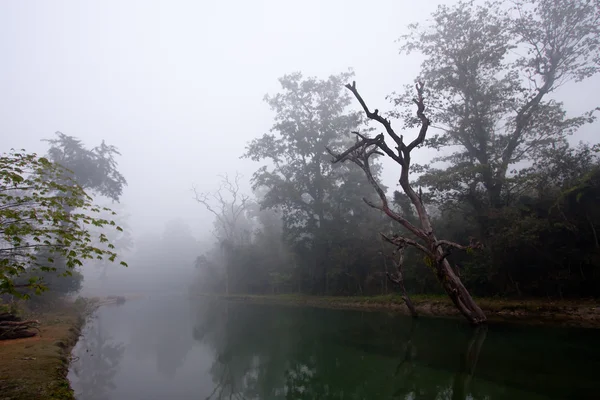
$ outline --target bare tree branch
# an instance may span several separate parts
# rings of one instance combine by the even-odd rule
[[[380,233],[381,237],[387,242],[397,247],[405,247],[407,244],[418,249],[428,256],[434,256],[432,252],[424,246],[412,239],[401,236],[395,235],[389,237],[382,233]]]
[[[226,237],[220,237],[213,233],[216,238],[220,241],[225,240],[234,241],[235,231],[239,218],[248,207],[249,203],[249,196],[240,193],[240,182],[243,176],[237,172],[235,177],[232,181],[227,174],[223,175],[218,175],[222,180],[219,189],[213,193],[199,193],[195,187],[192,188],[194,195],[194,199],[214,215],[220,226],[224,231]]]
[[[377,150],[379,142],[374,142],[378,145],[371,144],[373,140],[378,140],[376,139],[364,139],[358,142],[359,146],[355,145],[345,152],[338,156],[329,149],[326,150],[334,157],[334,162],[349,160],[353,162],[357,165],[364,171],[368,181],[375,190],[381,201],[381,205],[377,205],[363,197],[364,202],[371,207],[382,211],[392,219],[403,225],[407,229],[417,236],[423,238],[427,237],[427,233],[416,227],[402,216],[390,208],[388,200],[382,188],[373,175],[371,169],[369,159],[374,154],[380,154]]]
[[[413,100],[417,107],[417,115],[421,122],[421,128],[419,134],[406,148],[406,152],[410,152],[416,147],[423,143],[430,123],[429,119],[425,116],[424,111],[425,108],[423,98],[423,91],[424,85],[421,81],[415,85],[417,93],[417,98]]]
[[[402,157],[400,152],[405,149],[402,136],[398,136],[394,131],[391,126],[390,121],[384,118],[378,114],[378,109],[375,109],[374,112],[371,112],[363,99],[358,92],[356,88],[356,83],[354,80],[351,85],[347,83],[346,87],[352,92],[359,102],[364,110],[366,114],[369,119],[375,120],[382,124],[385,128],[389,136],[396,142],[398,151],[398,155],[401,160],[401,156]]]
[[[478,249],[483,248],[483,244],[475,240],[475,239],[471,237],[469,239],[470,241],[469,245],[466,246],[458,244],[458,243],[446,240],[436,240],[435,245],[438,246],[447,246],[453,248],[460,249],[458,250]]]

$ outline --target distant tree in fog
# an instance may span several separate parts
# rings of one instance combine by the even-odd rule
[[[259,168],[252,178],[253,189],[266,191],[260,202],[262,208],[278,210],[282,216],[285,238],[290,243],[302,265],[296,278],[300,287],[303,282],[309,291],[326,293],[332,290],[347,290],[364,286],[364,277],[359,271],[367,261],[353,255],[354,241],[365,241],[357,232],[356,226],[365,222],[362,218],[370,213],[361,211],[362,197],[372,197],[372,192],[365,178],[354,165],[332,165],[326,147],[339,149],[352,142],[350,135],[362,122],[360,114],[350,109],[351,98],[343,90],[343,83],[354,74],[348,71],[322,80],[312,77],[303,77],[301,73],[288,74],[279,79],[281,86],[281,92],[264,98],[276,114],[271,132],[251,141],[247,146],[244,157],[270,163]],[[375,163],[373,171],[377,175],[380,167]],[[340,263],[332,263],[333,255]],[[371,238],[375,237],[374,233],[368,232]]]
[[[118,202],[127,183],[124,177],[117,169],[118,164],[115,159],[115,155],[121,155],[117,148],[102,141],[100,145],[90,149],[86,148],[79,139],[56,131],[56,138],[44,140],[51,145],[47,155],[51,160],[63,166],[72,173],[72,178],[83,188],[92,192],[109,198]]]
[[[241,174],[237,173],[232,180],[228,175],[221,176],[220,188],[213,193],[200,193],[193,187],[195,200],[215,216],[215,228],[213,232],[219,244],[221,251],[221,260],[223,265],[225,289],[225,293],[229,294],[230,289],[231,271],[231,259],[228,257],[236,246],[245,242],[249,242],[249,237],[251,233],[248,229],[240,229],[245,221],[246,212],[250,204],[249,196],[242,193],[240,188]]]

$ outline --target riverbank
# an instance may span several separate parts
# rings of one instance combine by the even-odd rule
[[[522,300],[495,298],[476,298],[477,302],[491,321],[499,321],[546,325],[554,325],[593,328],[600,328],[600,304],[593,300],[580,300],[576,301],[537,299]],[[228,300],[254,303],[341,309],[394,312],[409,315],[409,311],[399,295],[388,295],[365,297],[314,296],[290,294],[281,295],[235,295],[223,296]],[[450,317],[460,317],[459,313],[448,297],[441,296],[412,296],[411,298],[419,314],[425,316]]]
[[[28,338],[0,341],[0,400],[52,399],[61,400],[72,400],[74,396],[67,379],[70,357],[70,351],[77,341],[86,316],[90,309],[89,301],[79,300],[74,302],[61,301],[54,304],[50,310],[38,311],[24,311],[24,316],[28,319],[40,320],[40,332],[36,336]]]

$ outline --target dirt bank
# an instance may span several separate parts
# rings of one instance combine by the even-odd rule
[[[491,321],[500,321],[547,325],[554,325],[595,328],[600,328],[600,304],[593,300],[565,301],[566,300],[555,301],[543,299],[515,300],[503,299],[480,298],[476,300]],[[267,296],[247,295],[231,295],[225,297],[231,301],[240,301],[256,303],[304,306],[327,308],[381,311],[390,311],[410,315],[400,296],[391,295],[368,297],[346,297],[287,295],[271,295]],[[454,317],[460,317],[459,312],[447,298],[431,296],[414,296],[412,299],[420,315],[427,316]]]
[[[0,400],[51,399],[63,400],[74,399],[73,393],[67,379],[70,357],[70,351],[77,341],[84,322],[86,313],[89,308],[89,303],[83,301],[73,302],[61,302],[56,303],[51,310],[34,312],[26,310],[25,314],[28,319],[36,319],[40,321],[40,331],[38,335],[30,338],[0,341],[0,396]]]

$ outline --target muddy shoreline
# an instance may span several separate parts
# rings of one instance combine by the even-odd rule
[[[71,350],[77,342],[88,313],[88,303],[84,301],[73,302],[57,301],[50,309],[33,311],[29,310],[25,312],[29,317],[40,321],[40,332],[35,336],[28,338],[4,340],[0,342],[0,358],[2,362],[0,366],[0,398],[16,400],[35,399],[54,399],[71,400],[75,398],[67,377],[71,355]]]
[[[535,299],[528,300],[478,299],[478,303],[486,314],[490,322],[503,322],[540,325],[577,327],[600,329],[600,304],[593,300],[571,301],[555,301]],[[399,297],[395,296],[361,297],[333,297],[286,295],[230,295],[228,296],[218,296],[230,301],[253,303],[324,308],[387,312],[410,315],[408,309]],[[424,297],[416,297],[412,300],[420,316],[462,318],[459,312],[450,301],[444,298]]]

